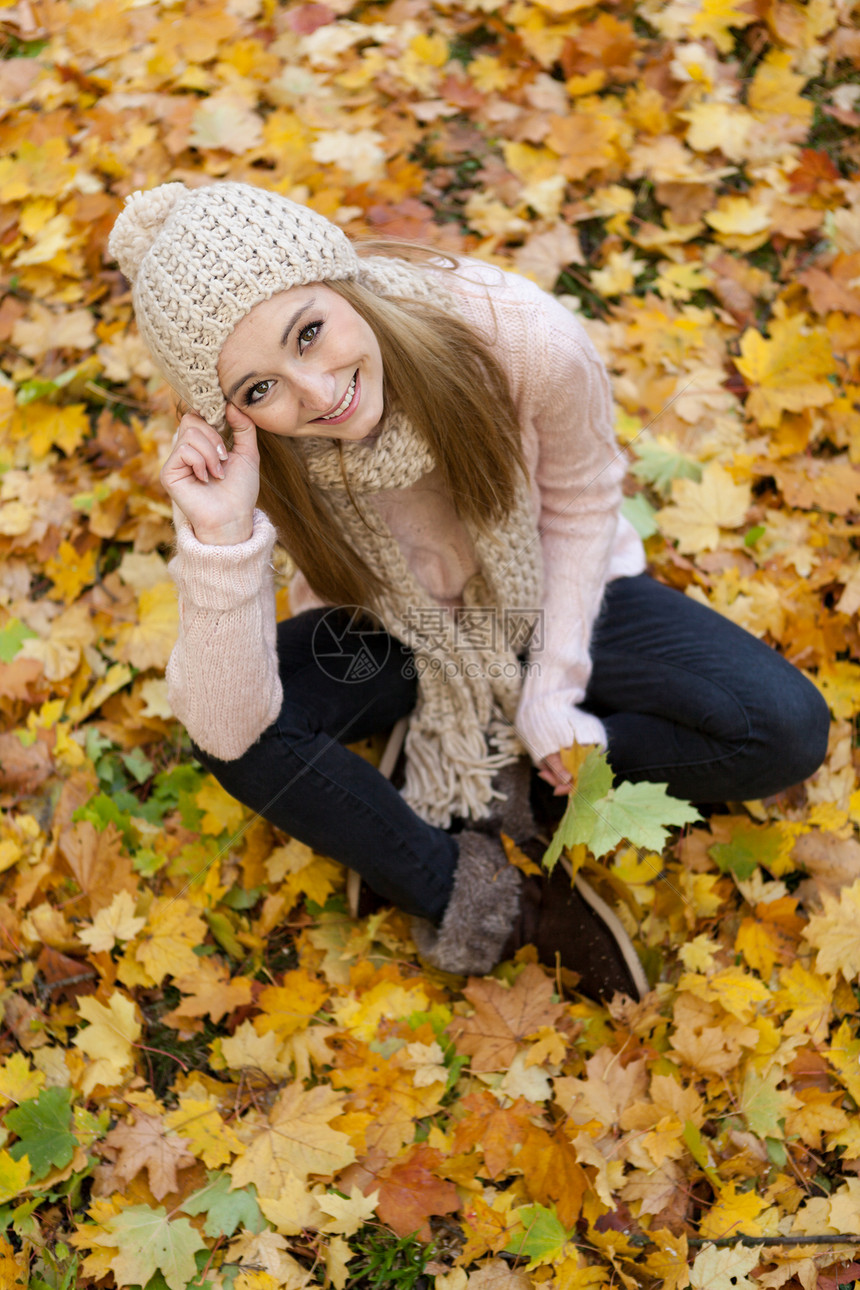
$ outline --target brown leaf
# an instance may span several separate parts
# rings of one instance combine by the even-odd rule
[[[489,1177],[494,1179],[509,1168],[517,1147],[525,1140],[534,1107],[521,1097],[510,1107],[502,1107],[494,1096],[486,1092],[470,1093],[459,1101],[459,1110],[465,1113],[465,1117],[456,1124],[453,1135],[453,1153],[467,1152],[480,1144]]]
[[[127,1183],[143,1169],[147,1171],[150,1189],[157,1200],[177,1189],[176,1171],[195,1163],[195,1157],[186,1150],[186,1139],[167,1129],[161,1119],[138,1110],[134,1114],[131,1122],[122,1123],[110,1131],[105,1139],[105,1145],[118,1152],[114,1168],[116,1175]]]
[[[516,1054],[519,1042],[545,1026],[554,1027],[564,1013],[564,1005],[552,1003],[553,983],[537,965],[528,964],[511,989],[493,979],[471,980],[463,993],[476,1010],[468,1019],[456,1018],[448,1028],[459,1052],[472,1056],[471,1068],[475,1072],[506,1070]]]
[[[440,1178],[432,1172],[443,1160],[443,1153],[421,1144],[412,1148],[408,1156],[387,1166],[376,1175],[372,1187],[364,1190],[378,1189],[380,1195],[377,1210],[379,1216],[397,1235],[405,1237],[414,1232],[420,1241],[429,1241],[432,1235],[428,1220],[429,1216],[456,1212],[460,1206],[457,1190],[452,1182]]]
[[[23,745],[14,732],[0,734],[0,789],[17,794],[25,795],[33,793],[46,781],[53,771],[53,765],[49,750],[41,740],[37,740],[28,746]]]
[[[42,995],[52,999],[63,998],[73,1001],[78,995],[92,993],[96,990],[97,973],[90,965],[60,952],[46,945],[42,949],[36,962],[36,966],[44,982],[41,991]]]
[[[805,510],[814,510],[843,515],[856,509],[860,490],[860,470],[850,462],[847,456],[824,459],[804,457],[798,459],[773,462],[755,468],[760,473],[773,474],[787,504]]]
[[[138,889],[138,879],[133,870],[130,858],[124,854],[122,836],[111,821],[102,832],[89,821],[79,821],[62,833],[59,840],[59,849],[85,897],[76,908],[91,916],[110,905],[116,893],[124,889],[136,896]]]

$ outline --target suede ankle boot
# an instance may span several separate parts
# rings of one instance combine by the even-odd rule
[[[600,1002],[620,993],[639,1001],[650,988],[634,948],[620,920],[579,875],[573,884],[560,863],[551,874],[527,878],[509,863],[499,840],[474,829],[459,834],[460,853],[452,896],[438,929],[423,920],[413,920],[413,934],[420,956],[435,968],[458,974],[483,975],[526,944],[535,944],[540,961],[550,968],[559,965],[578,974],[580,992]],[[544,844],[528,844],[532,859],[539,859]]]

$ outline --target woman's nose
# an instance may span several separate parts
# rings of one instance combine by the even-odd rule
[[[302,406],[314,412],[325,413],[333,406],[336,400],[334,377],[330,374],[315,371],[307,365],[293,375],[294,388]]]

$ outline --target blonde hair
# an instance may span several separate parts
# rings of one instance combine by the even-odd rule
[[[517,414],[505,372],[487,344],[466,323],[439,308],[417,300],[383,298],[353,280],[327,282],[374,330],[382,355],[385,411],[394,406],[403,411],[429,446],[458,515],[483,531],[504,521],[514,506],[517,472],[526,473]],[[315,592],[324,602],[374,609],[386,584],[345,540],[320,489],[310,480],[298,440],[262,433],[258,437],[261,461],[260,504],[277,528],[280,541]],[[439,252],[414,244],[370,240],[355,247],[360,255],[383,255],[441,267]],[[456,262],[450,260],[443,268],[456,269]]]

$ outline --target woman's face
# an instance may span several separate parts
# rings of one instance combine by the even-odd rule
[[[321,436],[352,441],[362,440],[377,427],[383,412],[383,375],[381,353],[373,330],[348,302],[324,284],[292,287],[256,305],[240,322],[223,345],[217,371],[225,398],[250,416],[260,430],[289,437]]]

